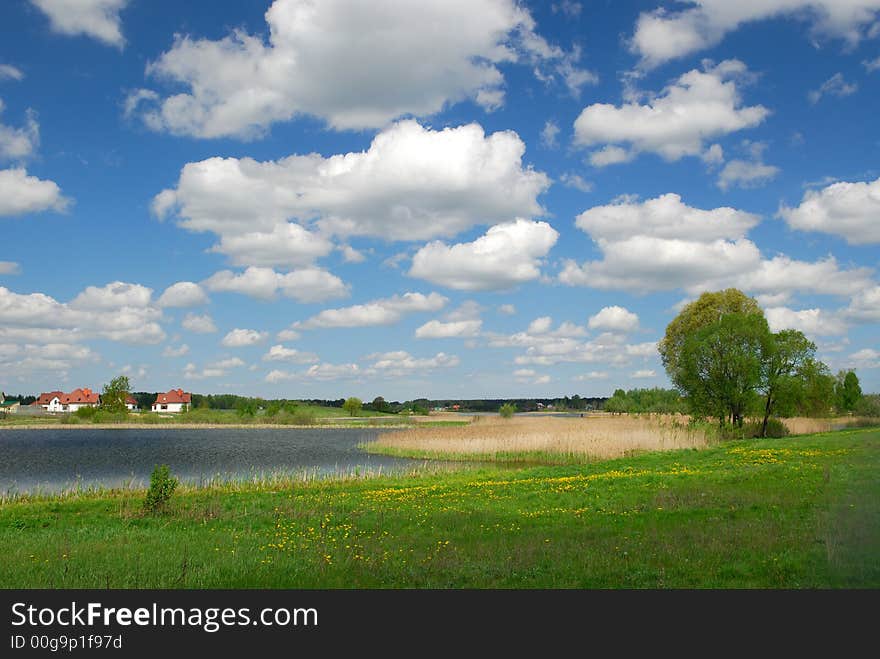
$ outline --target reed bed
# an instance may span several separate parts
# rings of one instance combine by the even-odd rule
[[[823,432],[827,432],[842,427],[847,419],[816,418],[804,417],[792,417],[780,419],[792,435],[809,434]]]
[[[423,457],[510,459],[532,455],[553,455],[597,459],[608,459],[638,452],[706,447],[711,440],[705,429],[687,424],[687,416],[656,415],[622,416],[589,416],[581,418],[519,417],[504,419],[497,417],[475,417],[471,425],[459,427],[419,428],[384,434],[364,447],[374,452]]]

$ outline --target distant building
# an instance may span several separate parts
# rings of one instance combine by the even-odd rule
[[[187,410],[191,404],[191,394],[183,391],[181,388],[164,393],[158,394],[156,399],[151,408],[153,412],[164,412],[177,413]]]
[[[3,401],[0,405],[0,413],[5,414],[15,414],[19,411],[20,407],[20,401],[16,400],[11,400],[7,401]]]
[[[41,394],[31,406],[43,408],[46,412],[74,412],[83,407],[96,407],[100,405],[100,394],[88,388],[78,388],[69,393],[65,393],[60,391],[55,391]]]
[[[45,411],[56,412],[62,411],[61,406],[61,399],[65,394],[61,391],[52,391],[54,392],[42,393],[32,405],[38,407],[42,407]]]
[[[5,398],[5,393],[0,390],[0,415],[13,414],[17,413],[20,407],[20,401],[16,400],[10,400],[8,402]]]
[[[126,399],[126,408],[130,411],[135,411],[139,409],[137,401],[132,395],[128,395]]]
[[[96,407],[100,405],[100,395],[87,388],[76,389],[70,393],[62,395],[60,402],[64,412],[75,412],[84,407]]]

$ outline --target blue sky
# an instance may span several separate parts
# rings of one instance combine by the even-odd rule
[[[701,292],[735,286],[758,298],[773,328],[804,330],[832,370],[855,368],[865,391],[880,391],[878,244],[880,240],[880,0],[760,0],[753,2],[515,2],[511,0],[396,2],[167,2],[163,0],[10,0],[0,13],[0,390],[23,393],[101,385],[124,371],[135,389],[228,392],[276,397],[458,398],[611,394],[614,388],[669,386],[655,344],[681,305]]]

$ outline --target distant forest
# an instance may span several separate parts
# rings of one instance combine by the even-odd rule
[[[517,412],[554,411],[582,412],[587,411],[605,411],[615,413],[689,413],[688,401],[675,389],[643,388],[629,390],[617,389],[611,397],[582,397],[578,395],[550,398],[475,399],[436,399],[420,398],[404,401],[386,401],[381,395],[363,404],[363,409],[390,414],[407,413],[424,414],[437,409],[462,412],[485,413],[498,412],[501,406],[509,403],[515,406]],[[876,394],[860,396],[857,403],[845,405],[841,402],[842,380],[828,374],[818,374],[798,394],[779,398],[779,416],[824,416],[848,410],[866,416],[880,416],[880,397]],[[192,393],[192,408],[199,409],[230,410],[252,405],[262,409],[274,404],[289,405],[304,405],[342,408],[346,399],[267,399],[229,394],[200,394]],[[158,392],[132,392],[141,410],[149,410],[157,396]],[[7,400],[19,400],[23,406],[36,401],[34,395],[6,394]]]
[[[433,399],[421,398],[404,401],[387,401],[381,396],[375,398],[371,401],[364,401],[363,409],[394,414],[406,411],[417,413],[426,413],[437,408],[453,409],[463,412],[497,412],[501,406],[507,403],[513,403],[520,412],[535,411],[548,408],[580,411],[601,410],[608,397],[582,397],[576,394],[559,398],[476,399]],[[236,409],[245,404],[253,402],[259,407],[265,407],[272,403],[296,403],[307,405],[342,408],[346,399],[302,399],[292,400],[249,397],[232,394],[200,394],[192,393],[192,407],[196,409]],[[160,392],[145,392],[141,391],[130,394],[137,400],[139,409],[149,410]],[[35,395],[7,394],[7,399],[20,401],[22,405],[29,405],[37,399]]]

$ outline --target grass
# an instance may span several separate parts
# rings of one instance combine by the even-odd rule
[[[448,588],[702,588],[797,588],[880,587],[880,430],[847,430],[793,438],[729,442],[703,449],[672,450],[585,464],[521,468],[472,466],[451,472],[330,482],[281,479],[184,490],[175,494],[163,515],[142,514],[143,491],[119,491],[0,503],[0,586],[7,588]]]
[[[100,410],[88,419],[75,414],[31,416],[27,415],[10,415],[0,418],[0,427],[49,426],[59,427],[105,425],[113,426],[130,425],[138,426],[143,425],[289,425],[301,426],[331,424],[360,425],[400,425],[417,423],[421,418],[388,415],[363,409],[356,418],[349,418],[348,413],[340,408],[318,406],[306,404],[298,404],[293,412],[282,411],[269,417],[262,411],[251,417],[242,417],[234,410],[194,409],[182,414],[143,412],[124,414],[113,414]]]

